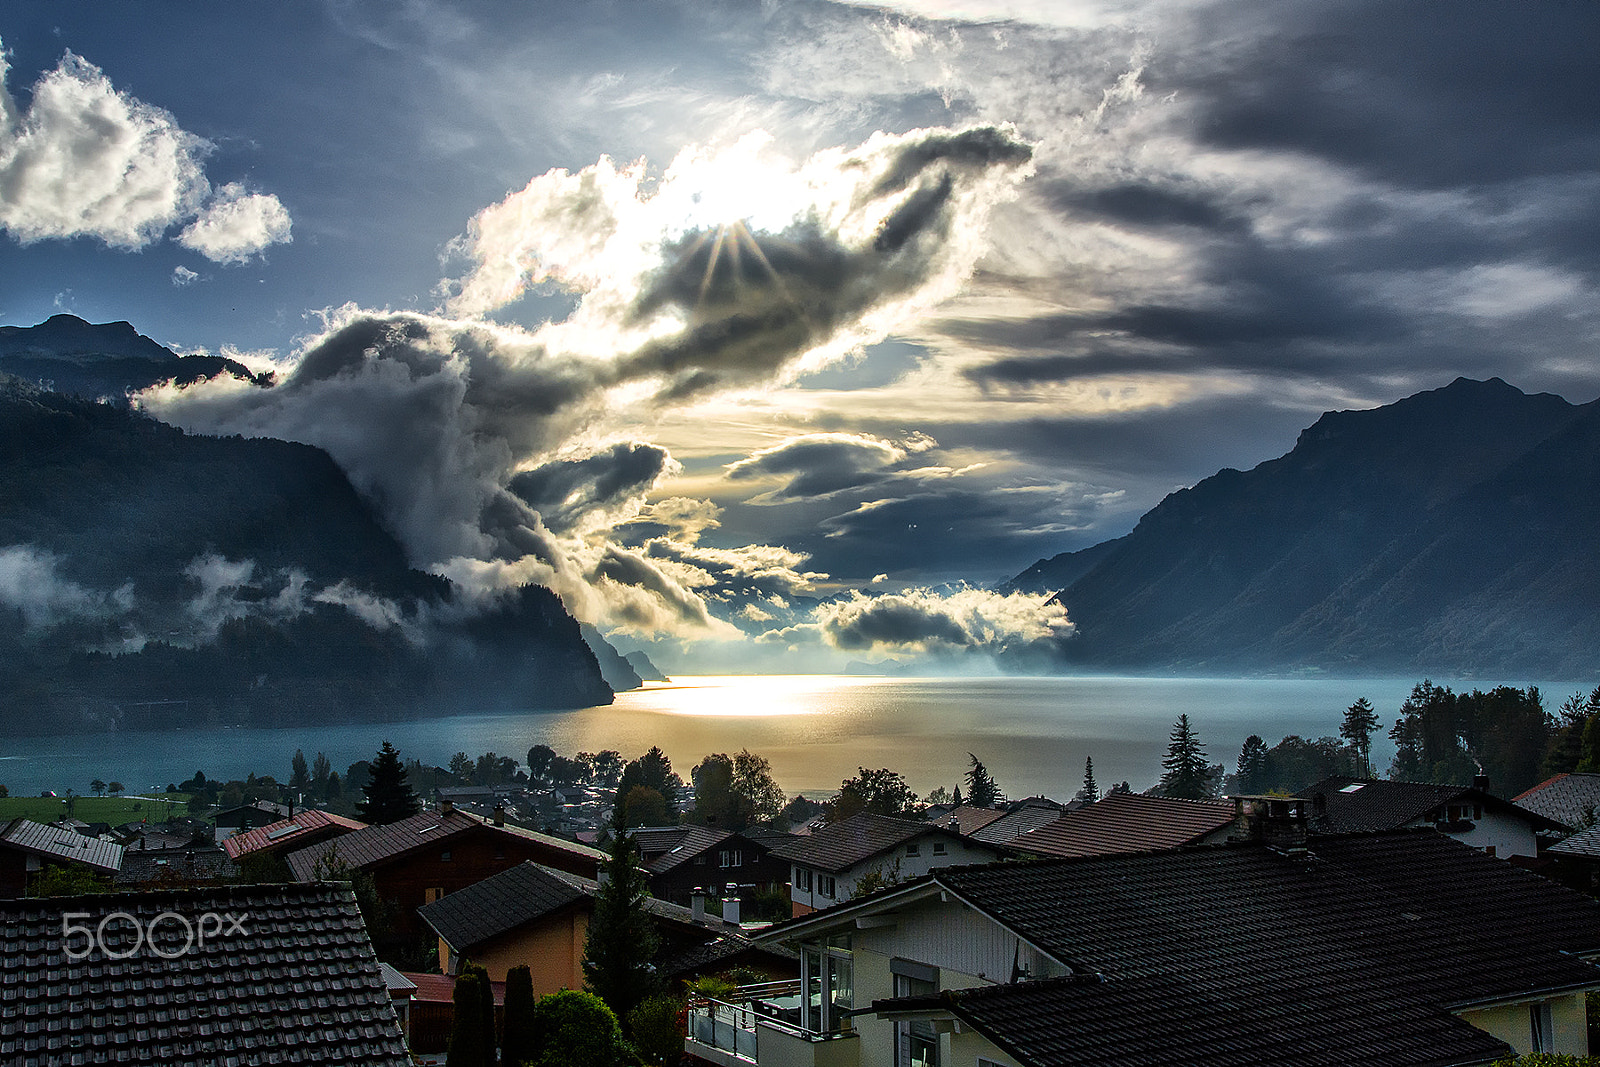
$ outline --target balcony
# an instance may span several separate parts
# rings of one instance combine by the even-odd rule
[[[764,1067],[854,1067],[859,1061],[859,1042],[850,1022],[847,1005],[830,1004],[826,1013],[815,996],[809,1007],[803,1002],[801,981],[787,981],[741,987],[731,999],[694,998],[689,1002],[685,1051],[698,1059],[722,1067],[740,1067],[756,1063]],[[821,1023],[827,1015],[826,1030]]]

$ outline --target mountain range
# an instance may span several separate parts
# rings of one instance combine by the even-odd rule
[[[1377,409],[1328,412],[1305,430],[1289,453],[1244,472],[1228,468],[1161,501],[1124,537],[1036,563],[1006,587],[1055,596],[1077,627],[1062,649],[1069,665],[1080,668],[1219,673],[1304,671],[1433,673],[1477,677],[1527,671],[1542,677],[1589,677],[1600,635],[1600,404],[1575,405],[1551,394],[1528,395],[1501,380],[1460,380]]]

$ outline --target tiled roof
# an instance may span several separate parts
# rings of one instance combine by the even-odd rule
[[[645,870],[653,875],[663,874],[733,836],[729,831],[700,826],[679,826],[673,827],[638,829],[631,833],[643,856]]]
[[[370,826],[333,839],[299,849],[289,854],[286,861],[298,881],[313,881],[329,862],[341,863],[355,870],[398,857],[456,835],[485,828],[568,853],[598,864],[605,859],[605,854],[589,846],[509,825],[495,827],[490,821],[457,810],[447,814],[426,812],[389,824]]]
[[[1511,799],[1517,806],[1558,822],[1570,828],[1578,828],[1592,824],[1600,810],[1600,773],[1569,773],[1555,776]]]
[[[223,842],[229,857],[236,860],[244,854],[259,851],[283,851],[291,848],[313,833],[354,831],[366,828],[366,824],[350,818],[315,809],[305,809],[291,818],[282,820],[229,837]]]
[[[1536,829],[1559,829],[1553,820],[1516,806],[1483,790],[1466,786],[1333,776],[1314,784],[1297,794],[1311,803],[1310,829],[1317,833],[1342,833],[1391,830],[1426,821],[1447,804],[1466,802],[1483,805],[1487,809],[1523,817]]]
[[[1600,858],[1600,826],[1581,831],[1568,837],[1549,848],[1548,852],[1555,855],[1575,857]]]
[[[125,853],[121,868],[112,878],[117,887],[130,886],[152,887],[224,882],[238,876],[238,869],[224,849],[213,846],[205,848],[159,850],[131,850]]]
[[[888,851],[914,838],[929,834],[956,836],[951,832],[925,822],[891,818],[863,812],[773,848],[771,854],[794,863],[836,873],[845,871],[859,863]]]
[[[473,947],[579,902],[593,899],[600,889],[596,881],[531,862],[523,863],[420,907],[417,914],[459,953],[470,951]],[[648,896],[642,902],[643,909],[657,920],[705,931],[708,936],[723,934],[731,930],[718,918],[695,919],[690,909]]]
[[[1052,824],[1061,818],[1064,813],[1060,808],[1028,805],[1019,807],[1003,814],[1001,818],[989,822],[970,834],[974,840],[991,844],[1009,844],[1022,835]]]
[[[0,1063],[15,1067],[121,1063],[171,1067],[272,1064],[330,1067],[404,1067],[410,1059],[352,892],[346,887],[292,885],[218,888],[0,902]],[[97,930],[105,922],[105,933],[96,947],[85,934],[62,938],[66,923]],[[177,915],[208,936],[189,938],[184,925],[166,913]],[[134,941],[134,924],[143,932],[155,928],[154,940]],[[75,960],[67,956],[88,947],[88,957]]]
[[[1005,816],[1007,812],[1002,809],[986,808],[963,804],[933,821],[934,824],[964,835],[971,835],[976,831]]]
[[[104,872],[114,872],[121,867],[125,850],[121,845],[83,836],[73,831],[36,822],[23,818],[16,818],[0,834],[0,842],[7,846],[48,859],[74,861]]]
[[[928,877],[1079,973],[1077,978],[1000,986],[942,996],[949,1007],[1031,1067],[1149,1067],[1176,1062],[1198,1067],[1241,1067],[1262,1063],[1344,1067],[1349,1064],[1430,1065],[1483,1062],[1506,1052],[1502,1043],[1454,1019],[1451,1008],[1551,990],[1600,986],[1600,970],[1573,956],[1600,951],[1600,904],[1430,830],[1313,839],[1308,853],[1280,853],[1260,845],[1218,846],[1129,855],[944,869]]]
[[[456,976],[424,972],[400,972],[402,977],[410,982],[416,991],[412,994],[412,1002],[446,1004],[453,1004],[453,999]],[[506,982],[491,981],[493,1000],[496,1006],[503,1006]]]
[[[1045,826],[1023,834],[1008,843],[1016,849],[1038,855],[1069,857],[1102,855],[1168,849],[1196,841],[1227,826],[1234,819],[1234,807],[1230,802],[1173,799],[1129,793],[1113,793],[1090,805],[1066,813]]]

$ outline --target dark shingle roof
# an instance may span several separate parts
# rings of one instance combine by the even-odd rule
[[[733,835],[728,831],[699,826],[670,827],[638,829],[631,834],[643,856],[645,869],[652,875],[662,874],[715,846]]]
[[[1583,827],[1593,823],[1600,810],[1600,773],[1571,773],[1557,775],[1513,798],[1512,802],[1519,807],[1553,820],[1571,828]]]
[[[1060,807],[1051,807],[1040,805],[1024,805],[1005,813],[1000,819],[991,821],[969,834],[974,840],[992,844],[1009,844],[1022,835],[1052,824],[1062,818],[1065,813]]]
[[[1002,809],[986,808],[963,804],[934,820],[934,824],[965,835],[970,835],[1005,816],[1007,812]]]
[[[932,833],[954,839],[957,835],[929,823],[888,817],[862,812],[809,834],[771,848],[771,854],[795,863],[830,872],[843,872],[863,861],[888,851],[916,837]]]
[[[189,884],[218,883],[236,878],[240,871],[223,849],[213,846],[206,848],[155,850],[134,850],[126,853],[121,868],[113,877],[113,883],[120,888],[124,886],[173,887]]]
[[[1504,1046],[1452,1020],[1450,1008],[1550,989],[1600,985],[1600,971],[1570,954],[1600,951],[1600,904],[1429,830],[1315,839],[1307,853],[1282,853],[1257,845],[1205,847],[1144,854],[946,869],[930,877],[1076,971],[1105,977],[1104,984],[1057,982],[972,994],[960,1009],[980,1029],[1033,1065],[1127,1067],[1171,1063],[1224,1067],[1273,1062],[1332,1067],[1361,1062],[1426,1065],[1491,1060]]]
[[[0,834],[0,842],[15,849],[50,860],[65,860],[83,864],[103,872],[114,872],[121,867],[125,850],[121,845],[81,835],[74,831],[17,817]]]
[[[1038,855],[1069,857],[1126,853],[1173,848],[1196,841],[1227,826],[1234,819],[1234,806],[1229,802],[1174,799],[1129,793],[1113,793],[1090,805],[1066,813],[1044,826],[1021,835],[1009,842],[1016,849]]]
[[[1466,786],[1333,776],[1314,784],[1297,794],[1311,802],[1310,828],[1317,833],[1348,833],[1397,829],[1423,821],[1434,821],[1444,806],[1454,803],[1480,804],[1487,809],[1523,817],[1537,830],[1559,829],[1553,820],[1519,807],[1480,789]]]
[[[1591,828],[1571,835],[1548,849],[1549,854],[1570,857],[1600,858],[1600,828]]]
[[[219,1064],[275,1064],[326,1067],[404,1067],[410,1059],[352,892],[347,887],[291,885],[218,888],[0,902],[0,1062],[10,1067],[53,1067],[58,1064],[123,1063],[170,1067],[214,1067]],[[81,960],[68,958],[88,945],[84,934],[62,939],[65,922],[94,929],[115,912],[124,915],[107,922],[103,944]],[[156,952],[148,940],[136,947],[133,924],[146,931],[165,912],[179,915],[208,936],[188,942],[184,926],[169,916],[154,924]],[[219,918],[216,931],[206,915],[238,917],[240,929]]]

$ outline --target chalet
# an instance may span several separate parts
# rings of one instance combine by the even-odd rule
[[[753,987],[727,999],[692,1002],[685,1049],[698,1063],[794,1067],[952,1067],[1237,1067],[1248,1064],[1308,1067],[1468,1065],[1534,1051],[1588,1054],[1584,999],[1600,980],[1600,904],[1429,830],[1306,838],[1302,821],[1280,848],[1256,840],[1167,850],[936,869],[920,878],[781,924],[756,936],[800,951],[803,977],[794,987]]]
[[[75,867],[107,877],[115,874],[123,864],[124,848],[118,844],[84,836],[73,831],[16,817],[0,829],[0,898],[15,898],[27,895],[31,880],[46,867]]]
[[[212,818],[218,837],[225,837],[288,818],[294,814],[290,806],[271,801],[259,800],[220,811]]]
[[[290,852],[365,828],[367,824],[342,816],[315,809],[306,809],[291,818],[283,819],[228,837],[223,843],[229,858],[237,862],[246,856],[286,855]]]
[[[51,1067],[58,1064],[145,1063],[173,1067],[215,1067],[220,1064],[345,1065],[349,1067],[406,1067],[410,1062],[395,1012],[350,888],[330,885],[277,885],[68,897],[0,903],[0,1062],[13,1067]]]
[[[790,865],[792,915],[798,917],[851,898],[864,885],[886,884],[917,877],[936,867],[992,861],[1010,853],[1000,847],[976,842],[947,829],[925,822],[893,818],[862,812],[774,848],[771,854]]]
[[[1150,851],[1221,840],[1229,836],[1235,817],[1235,806],[1229,801],[1179,799],[1128,793],[1112,793],[1095,802],[1061,814],[1056,820],[1011,839],[1008,844],[1019,852],[1039,856],[1074,857]]]
[[[1511,799],[1512,803],[1525,810],[1555,821],[1575,830],[1592,827],[1600,816],[1600,773],[1575,773],[1555,775]]]
[[[696,890],[722,892],[730,884],[739,886],[741,899],[747,899],[750,890],[770,890],[788,885],[790,866],[788,861],[772,856],[768,843],[745,834],[699,826],[677,826],[673,827],[643,828],[630,832],[641,851],[642,866],[649,877],[652,896],[680,904],[688,905]]]
[[[422,907],[420,917],[438,934],[441,969],[448,974],[458,973],[464,957],[485,968],[493,980],[503,980],[511,967],[525,964],[531,968],[536,995],[584,986],[582,959],[599,884],[594,880],[531,863],[525,863]],[[657,974],[668,980],[740,966],[778,978],[792,978],[796,973],[793,956],[775,947],[758,945],[743,935],[737,923],[727,923],[698,911],[646,897],[642,906],[654,921],[662,945],[656,960]]]
[[[595,876],[606,855],[588,846],[452,809],[447,811],[426,812],[389,824],[372,826],[290,852],[286,858],[295,881],[306,882],[321,880],[350,871],[369,875],[379,896],[395,905],[392,934],[397,940],[425,932],[415,912],[425,904],[529,860],[580,875]]]
[[[1488,779],[1480,775],[1472,786],[1404,782],[1336,776],[1325,779],[1297,793],[1310,803],[1310,826],[1312,833],[1341,833],[1374,831],[1413,827],[1431,827],[1496,857],[1532,859],[1538,855],[1541,835],[1553,841],[1570,832],[1563,824],[1488,793]]]

